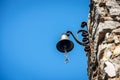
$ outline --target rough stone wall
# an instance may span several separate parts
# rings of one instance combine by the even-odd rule
[[[88,72],[89,80],[120,80],[120,0],[91,0],[90,7],[90,11],[88,23],[89,38],[90,42],[91,51],[92,52],[88,53]]]

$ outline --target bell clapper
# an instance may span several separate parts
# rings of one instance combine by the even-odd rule
[[[65,59],[65,63],[67,64],[69,61],[68,57],[68,53],[66,49],[66,47],[64,47],[64,49],[65,53],[64,51]]]

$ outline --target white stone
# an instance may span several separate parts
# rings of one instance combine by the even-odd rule
[[[110,56],[111,58],[112,52],[110,50],[106,49],[102,59],[104,61],[109,60]]]
[[[106,7],[107,5],[110,11],[110,15],[119,15],[120,13],[120,7],[118,3],[117,4],[116,0],[107,0],[106,3]],[[109,8],[109,6],[110,6],[110,7]]]
[[[111,57],[112,53],[110,50],[107,50],[106,53],[106,57],[109,59]]]
[[[106,73],[107,73],[109,77],[113,77],[116,76],[116,71],[114,66],[111,62],[107,61],[105,62],[106,66],[104,69]]]
[[[111,8],[110,9],[110,15],[120,15],[120,7],[113,7]]]
[[[106,21],[103,23],[99,23],[98,28],[100,29],[96,32],[100,32],[104,29],[114,29],[119,26],[120,26],[120,23],[119,22],[111,21]]]
[[[99,62],[99,57],[102,49],[103,50],[105,48],[109,48],[109,47],[113,45],[111,44],[101,44],[100,46],[99,44],[98,50],[97,59]],[[105,60],[105,56],[104,58],[104,62],[106,60],[113,54],[109,51],[108,50],[106,54],[107,56]]]
[[[111,32],[114,33],[119,32],[120,34],[120,28],[116,29]]]
[[[119,55],[120,53],[120,46],[117,46],[114,51],[113,53],[117,55]]]
[[[116,44],[119,43],[119,40],[117,36],[114,36],[114,41]],[[119,48],[120,49],[120,48]],[[119,50],[120,51],[120,50]]]
[[[106,5],[109,6],[119,6],[116,2],[116,0],[106,0]]]
[[[96,3],[98,3],[100,1],[98,0],[92,0]]]
[[[116,19],[119,20],[120,20],[120,17],[117,16]]]
[[[105,15],[104,8],[102,7],[100,8],[96,8],[96,13],[101,15]]]
[[[107,39],[109,37],[110,33],[107,32],[105,35],[105,39]]]

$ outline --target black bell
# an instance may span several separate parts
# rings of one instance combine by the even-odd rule
[[[68,52],[72,50],[74,46],[73,42],[69,40],[68,36],[66,34],[62,34],[64,35],[61,35],[60,41],[58,42],[56,46],[59,51],[64,53],[66,50]]]

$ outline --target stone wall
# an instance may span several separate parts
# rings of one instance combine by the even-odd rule
[[[92,52],[88,53],[88,70],[89,80],[120,80],[120,0],[91,0],[90,6],[90,10],[88,22],[88,26],[89,36],[91,51]]]

